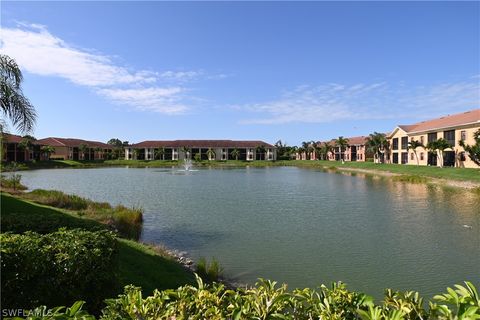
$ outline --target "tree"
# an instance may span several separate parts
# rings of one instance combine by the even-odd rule
[[[36,138],[30,135],[27,135],[23,136],[21,141],[18,145],[19,148],[28,152],[32,150],[34,145],[34,143],[36,140]]]
[[[311,143],[312,142],[304,141],[302,143],[302,148],[304,153],[305,151],[305,160],[309,160],[310,158],[311,147]]]
[[[443,167],[443,156],[444,150],[448,149],[453,147],[445,140],[446,139],[441,138],[434,141],[428,142],[426,146],[426,149],[436,156],[439,162],[440,167]]]
[[[266,148],[264,145],[260,145],[256,147],[256,151],[260,156],[260,160],[261,160],[265,160],[265,156]],[[263,159],[262,159],[262,155],[263,155]]]
[[[201,154],[199,153],[195,153],[194,158],[195,161],[197,162],[201,162]]]
[[[463,140],[460,140],[459,143],[464,149],[468,154],[470,158],[473,162],[479,166],[480,166],[480,129],[474,133],[474,136],[475,144],[471,146],[466,144]]]
[[[374,132],[367,137],[366,142],[366,147],[368,151],[372,152],[375,156],[379,163],[385,162],[385,153],[388,153],[389,145],[388,141],[385,134],[383,133]]]
[[[237,162],[240,155],[240,151],[236,148],[235,149],[234,148],[230,154],[233,158],[234,157]]]
[[[89,146],[86,144],[80,144],[78,148],[80,153],[82,153],[83,160],[86,160],[86,154],[89,150]]]
[[[123,151],[124,145],[125,142],[122,142],[120,139],[116,138],[111,138],[107,143],[107,144],[112,146],[113,152],[108,154],[110,155],[110,156],[115,158],[116,159],[120,158],[121,155]],[[128,141],[126,141],[126,145],[128,146]]]
[[[213,159],[215,159],[216,154],[214,150],[211,148],[209,148],[206,152],[207,156],[209,161]]]
[[[99,159],[100,158],[99,155],[100,157],[100,152],[104,151],[103,150],[101,147],[97,147],[93,150],[97,153]]]
[[[36,113],[33,106],[28,99],[24,96],[21,88],[21,84],[23,80],[23,75],[15,60],[6,55],[0,54],[0,101],[3,114],[8,117],[14,126],[20,131],[24,133],[32,131],[36,120]]]
[[[444,151],[447,149],[452,148],[451,144],[446,140],[443,138],[441,138],[436,141],[436,147],[439,152],[437,154],[439,158],[440,163],[440,167],[443,167],[444,157]]]
[[[158,160],[164,160],[165,150],[164,146],[159,148],[155,148],[154,151],[154,158]]]
[[[55,153],[55,148],[53,146],[45,145],[46,146],[42,146],[40,150],[46,157],[48,159],[50,159],[51,154]]]
[[[344,162],[344,153],[346,149],[348,146],[348,139],[343,137],[344,136],[341,136],[334,140],[335,146],[336,146],[340,148],[340,155],[342,163]]]
[[[180,149],[184,154],[185,155],[185,159],[190,158],[190,148],[189,148],[185,146]]]
[[[36,138],[30,135],[26,135],[22,137],[22,139],[18,145],[19,149],[24,150],[28,155],[28,157],[30,157],[30,153],[33,149]]]
[[[416,140],[413,140],[408,143],[408,149],[414,150],[412,151],[414,152],[416,159],[417,163],[417,167],[419,165],[419,161],[417,152],[416,151],[417,148],[420,147],[424,147],[424,146],[421,142]]]
[[[300,156],[300,160],[304,160],[302,158],[302,154],[306,152],[305,148],[302,146],[303,147],[298,147],[297,150],[297,152]]]

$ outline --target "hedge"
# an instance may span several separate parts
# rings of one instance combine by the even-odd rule
[[[1,298],[2,309],[14,309],[19,308],[28,309],[40,305],[54,306],[59,305],[69,305],[78,300],[86,300],[89,310],[99,310],[103,303],[103,298],[114,295],[115,281],[115,264],[116,241],[113,233],[108,231],[98,231],[94,232],[77,229],[70,230],[60,229],[56,232],[42,235],[34,232],[27,232],[23,234],[0,234],[1,248],[2,291]]]

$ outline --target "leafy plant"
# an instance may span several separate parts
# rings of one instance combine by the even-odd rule
[[[70,230],[61,229],[56,232],[43,235],[29,231],[24,234],[0,234],[1,245],[2,291],[1,300],[2,308],[32,308],[41,304],[49,305],[70,304],[77,300],[86,299],[91,310],[99,310],[104,298],[112,294],[115,281],[115,263],[116,241],[113,233],[106,231],[91,232],[78,229]]]

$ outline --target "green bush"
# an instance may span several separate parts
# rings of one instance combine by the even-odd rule
[[[478,293],[472,283],[465,281],[465,286],[455,285],[455,289],[447,288],[447,293],[433,297],[435,301],[430,301],[427,306],[417,292],[400,292],[386,289],[384,299],[381,304],[374,304],[373,299],[365,294],[349,291],[343,283],[333,283],[330,289],[323,285],[317,290],[306,288],[288,292],[286,285],[278,287],[275,282],[260,279],[253,288],[227,289],[224,285],[216,283],[206,285],[197,277],[198,286],[184,286],[174,290],[154,291],[153,295],[143,298],[141,289],[133,286],[126,286],[123,294],[114,299],[106,300],[107,305],[102,311],[102,320],[145,319],[280,319],[371,320],[429,319],[442,320],[472,320],[480,318],[480,301]],[[26,319],[94,319],[81,309],[83,302],[78,302],[70,308],[63,307],[50,310],[41,307],[36,309],[31,313],[47,315],[43,317],[30,316]]]
[[[30,308],[43,304],[48,306],[63,305],[68,305],[78,300],[86,300],[90,310],[99,310],[104,298],[114,294],[116,240],[113,233],[106,231],[91,232],[78,229],[69,230],[61,229],[56,232],[43,235],[29,231],[24,234],[0,234],[1,250],[2,285],[1,303],[3,309]]]

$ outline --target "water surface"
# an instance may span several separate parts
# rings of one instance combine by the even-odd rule
[[[145,209],[142,241],[163,243],[170,247],[186,251],[193,257],[215,257],[224,268],[227,276],[245,283],[254,283],[257,278],[262,277],[288,283],[290,287],[310,287],[341,280],[353,288],[379,297],[385,287],[403,290],[416,290],[427,296],[444,291],[445,287],[468,279],[480,286],[480,201],[468,192],[455,192],[436,189],[420,184],[408,184],[381,179],[323,172],[319,170],[290,167],[268,168],[204,169],[185,174],[177,169],[131,168],[68,169],[42,170],[22,172],[22,181],[30,188],[56,189],[101,201],[130,206],[140,206]]]

